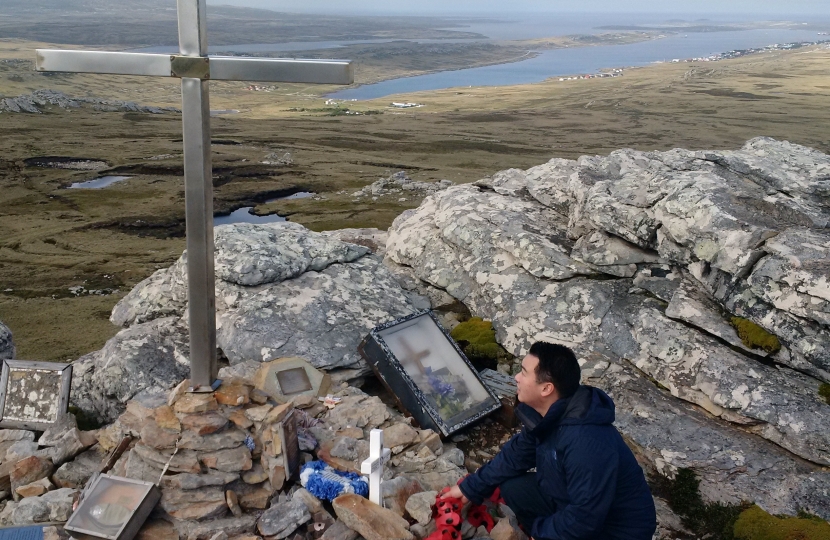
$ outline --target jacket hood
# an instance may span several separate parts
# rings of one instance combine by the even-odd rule
[[[524,425],[535,435],[540,436],[554,429],[560,425],[611,425],[615,419],[615,406],[612,399],[603,391],[594,387],[582,385],[572,397],[561,399],[552,405],[544,417],[527,405],[520,403],[516,410],[517,415]]]

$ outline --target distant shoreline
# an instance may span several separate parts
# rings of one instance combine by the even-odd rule
[[[377,83],[365,84],[327,94],[324,98],[335,99],[367,101],[393,95],[471,86],[508,86],[539,83],[560,78],[560,80],[570,80],[584,78],[592,78],[598,74],[609,71],[620,71],[637,67],[645,67],[652,64],[668,62],[689,62],[693,61],[710,62],[776,50],[785,50],[828,43],[830,40],[804,40],[778,44],[773,43],[762,47],[751,47],[726,50],[706,55],[700,55],[669,57],[663,60],[653,60],[645,62],[629,62],[621,61],[588,70],[575,70],[569,73],[553,73],[547,76],[531,81],[509,82],[481,84],[457,84],[428,88],[413,88],[412,90],[392,91],[383,95],[375,95],[366,97],[354,96],[354,90],[380,84],[388,84],[394,81],[402,81],[419,77],[425,77],[431,74],[415,75],[393,78]],[[509,62],[500,62],[492,65],[503,65],[530,60],[550,51],[561,51],[561,49],[551,49],[547,51],[533,51],[532,55]],[[642,43],[670,37],[678,38],[680,34],[672,33],[665,33],[637,42]],[[478,69],[485,66],[477,66],[473,68],[467,68],[451,70],[443,70],[433,74],[457,72],[466,69]]]

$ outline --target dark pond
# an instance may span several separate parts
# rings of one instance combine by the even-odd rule
[[[252,213],[253,207],[244,207],[236,210],[228,215],[214,217],[214,226],[237,223],[252,223],[256,224],[281,222],[286,221],[285,217],[279,216],[277,213],[261,216]],[[298,192],[291,195],[283,197],[279,197],[266,200],[265,204],[274,202],[280,200],[290,200],[308,198],[314,195],[314,193],[308,192]]]

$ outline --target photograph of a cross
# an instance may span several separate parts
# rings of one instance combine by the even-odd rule
[[[217,380],[213,216],[213,195],[211,157],[210,114],[208,85],[210,80],[336,84],[351,84],[354,80],[354,67],[351,61],[247,58],[239,57],[208,57],[206,7],[206,0],[177,0],[178,19],[179,55],[44,49],[37,50],[36,71],[181,77],[184,158],[188,291],[190,339],[191,386],[193,391],[208,391]]]

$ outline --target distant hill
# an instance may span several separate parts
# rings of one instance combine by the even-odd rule
[[[130,47],[177,44],[176,0],[3,0],[0,12],[0,38],[14,38],[59,43],[103,46],[112,45]],[[353,17],[284,13],[261,9],[219,5],[208,5],[209,43],[216,45],[247,43],[274,43],[290,41],[345,40],[388,38],[449,38],[482,37],[475,34],[443,29],[454,26],[455,22],[433,17]]]

